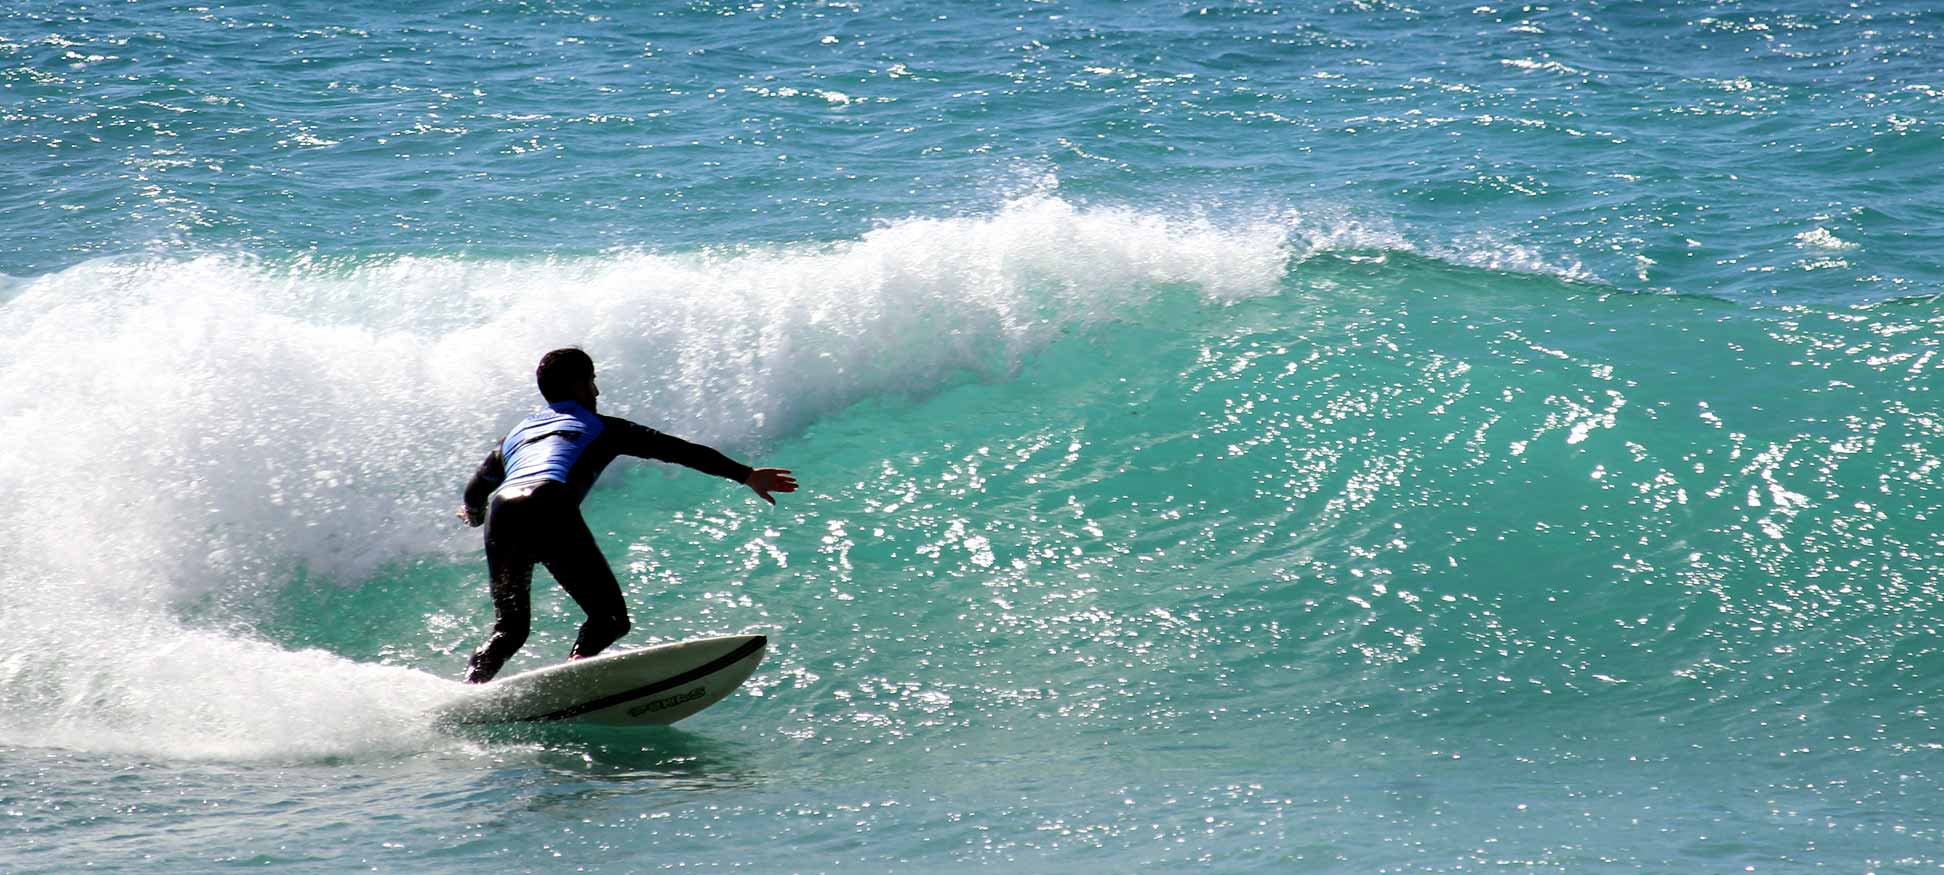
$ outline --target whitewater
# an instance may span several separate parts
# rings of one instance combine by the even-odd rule
[[[7,160],[0,176],[0,869],[7,871],[976,871],[1452,872],[1511,866],[1638,871],[1926,871],[1941,863],[1938,690],[1944,563],[1939,227],[1935,15],[1909,8],[1499,7],[1037,4],[977,10],[906,4],[444,4],[404,12],[303,3],[272,10],[56,2],[0,12]],[[670,730],[439,731],[430,724],[491,619],[478,532],[451,519],[459,489],[485,449],[537,403],[531,370],[541,351],[573,343],[595,355],[605,411],[797,473],[804,487],[773,508],[707,477],[650,463],[617,463],[584,506],[636,617],[626,647],[732,632],[770,635],[771,655],[739,694]],[[564,659],[581,615],[541,573],[532,636],[509,672]]]

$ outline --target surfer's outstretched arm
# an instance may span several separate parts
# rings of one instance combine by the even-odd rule
[[[791,492],[796,490],[797,482],[789,470],[777,468],[753,468],[730,458],[714,448],[684,440],[626,420],[604,417],[610,429],[614,429],[621,440],[620,453],[675,463],[706,473],[730,479],[747,486],[768,502],[775,504],[771,492]]]

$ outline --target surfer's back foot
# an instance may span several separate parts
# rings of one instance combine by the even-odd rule
[[[591,616],[582,626],[569,658],[576,659],[590,657],[599,653],[628,632],[630,628],[630,623],[625,613],[596,618]]]

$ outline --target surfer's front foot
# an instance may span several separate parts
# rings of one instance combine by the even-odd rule
[[[569,659],[573,660],[597,655],[629,631],[631,622],[624,615],[597,620],[591,619],[584,624],[570,653]]]

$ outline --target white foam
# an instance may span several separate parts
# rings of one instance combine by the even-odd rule
[[[1811,230],[1797,234],[1794,238],[1796,245],[1802,248],[1838,251],[1858,248],[1857,244],[1839,238],[1825,228],[1819,226]]]
[[[184,628],[150,611],[124,615],[67,617],[74,644],[38,654],[11,647],[0,665],[0,736],[9,744],[190,759],[237,760],[261,759],[298,760],[408,753],[459,742],[435,734],[426,711],[458,694],[459,683],[409,669],[356,663],[318,650],[290,651],[247,637]]]

